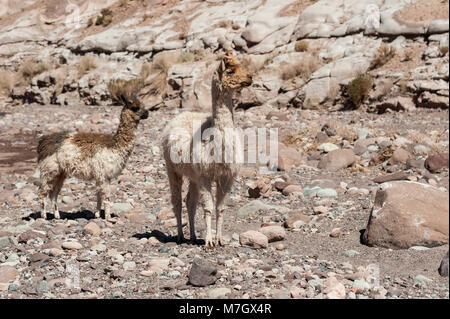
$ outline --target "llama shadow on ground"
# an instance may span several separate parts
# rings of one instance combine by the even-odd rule
[[[197,239],[195,243],[193,243],[190,241],[185,239],[182,243],[178,243],[177,236],[170,236],[158,230],[153,230],[150,232],[134,234],[132,237],[139,239],[145,238],[148,239],[154,237],[160,242],[164,244],[164,243],[175,242],[173,243],[183,244],[200,245],[204,245],[205,241],[201,239]]]
[[[81,211],[73,212],[68,212],[60,211],[60,219],[63,220],[67,220],[86,219],[88,220],[95,219],[95,213],[89,210],[79,210]],[[36,212],[22,218],[22,220],[30,221],[31,219],[35,220],[39,218],[42,218],[41,213],[42,212]],[[47,213],[47,220],[51,220],[55,219],[53,213]],[[102,209],[100,216],[101,220],[105,218],[105,214],[103,210]],[[111,217],[115,217],[114,213]]]

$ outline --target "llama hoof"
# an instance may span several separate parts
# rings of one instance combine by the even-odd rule
[[[206,249],[210,249],[214,248],[214,244],[212,240],[213,239],[206,239],[205,242],[205,247]]]
[[[96,212],[94,216],[96,217],[94,218],[100,218],[100,212]]]
[[[60,219],[60,215],[59,212],[55,212],[54,214],[54,218],[56,219]]]
[[[185,241],[184,237],[182,236],[178,236],[177,239],[176,243],[179,245],[184,243]]]
[[[224,244],[221,238],[216,238],[216,246],[222,246],[223,248]]]
[[[42,213],[41,215],[41,219],[42,217],[45,221],[47,218],[47,214],[46,213]]]

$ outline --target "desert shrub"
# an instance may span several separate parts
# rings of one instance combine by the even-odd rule
[[[136,78],[129,80],[119,79],[115,79],[111,80],[108,84],[108,90],[111,96],[113,102],[121,104],[120,96],[124,96],[129,97],[136,96],[145,85],[143,78]]]
[[[97,68],[97,61],[94,57],[90,56],[84,56],[80,58],[78,64],[78,76],[81,77],[90,71]]]
[[[308,79],[311,75],[313,73],[320,67],[320,61],[316,55],[311,55],[295,63],[287,64],[284,65],[281,70],[281,78],[284,80],[289,80],[299,76],[303,79]]]
[[[11,94],[14,87],[15,82],[15,78],[13,73],[12,72],[4,71],[0,71],[0,96],[8,96]]]
[[[196,58],[195,54],[189,51],[182,51],[178,57],[178,62],[184,63],[187,62],[192,62],[196,60]]]
[[[109,25],[112,21],[113,17],[113,13],[110,9],[106,8],[101,10],[101,14],[97,17],[95,25],[101,25],[105,27]]]
[[[154,59],[151,65],[150,70],[151,79],[149,84],[150,88],[149,93],[158,95],[164,93],[167,89],[168,85],[167,80],[169,70],[174,63],[177,59],[177,57],[171,54],[158,54]]]
[[[396,55],[396,49],[384,43],[382,43],[370,64],[369,70],[373,70],[378,68],[381,67],[387,63]]]
[[[405,50],[404,55],[404,61],[412,61],[414,58],[415,53],[413,49],[412,48],[408,48],[410,49]]]
[[[304,52],[308,51],[309,45],[309,43],[307,41],[303,40],[299,41],[295,44],[295,51],[298,52]]]
[[[369,93],[372,88],[373,82],[373,77],[369,74],[361,74],[350,82],[347,88],[347,94],[350,100],[355,107],[359,107],[361,104],[367,97]]]
[[[50,70],[50,65],[44,62],[36,62],[34,59],[30,58],[25,61],[21,66],[18,71],[18,74],[21,80],[28,83],[37,75],[38,75],[46,71]]]

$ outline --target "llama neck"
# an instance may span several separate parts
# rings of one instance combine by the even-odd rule
[[[234,127],[233,101],[232,98],[232,91],[224,88],[223,87],[217,75],[213,76],[212,88],[212,111],[214,126],[220,129],[230,128]]]
[[[113,139],[113,147],[125,156],[129,156],[134,147],[134,144],[136,136],[135,134],[139,123],[139,119],[133,112],[129,110],[124,108],[121,113],[120,122],[116,133]]]

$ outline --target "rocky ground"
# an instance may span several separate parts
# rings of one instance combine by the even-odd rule
[[[449,130],[448,0],[387,1],[375,0],[291,1],[164,1],[30,0],[19,2],[0,0],[0,72],[0,298],[449,298],[449,280],[437,273],[443,257],[448,252]],[[175,115],[186,110],[210,110],[210,80],[222,52],[230,49],[253,75],[254,83],[236,96],[236,125],[245,128],[278,128],[279,140],[279,161],[276,170],[245,164],[227,202],[224,226],[226,246],[206,251],[202,245],[175,244],[176,223],[172,213],[166,172],[159,145],[162,130]],[[95,189],[91,184],[72,179],[67,180],[60,195],[61,220],[41,220],[37,196],[36,145],[42,134],[64,130],[114,133],[121,107],[113,105],[109,84],[116,80],[137,79],[139,96],[152,111],[149,118],[140,124],[135,150],[118,180],[111,185],[114,220],[94,219]],[[352,100],[351,83],[362,74],[370,78],[369,89],[358,104]],[[198,236],[204,239],[205,222],[200,211],[196,218]]]
[[[40,220],[36,192],[38,182],[34,151],[37,135],[61,128],[111,132],[116,124],[120,107],[96,107],[74,106],[69,109],[49,106],[28,105],[4,108],[0,122],[2,126],[1,191],[2,213],[0,221],[1,229],[0,278],[8,284],[2,286],[1,297],[16,298],[124,298],[200,298],[225,296],[229,298],[323,298],[332,293],[349,298],[448,298],[448,278],[440,277],[437,269],[449,245],[432,248],[422,247],[402,250],[368,247],[360,243],[360,231],[366,228],[378,184],[372,179],[392,173],[405,172],[411,179],[449,190],[448,168],[433,175],[422,168],[408,167],[404,164],[356,166],[330,173],[316,168],[317,161],[308,159],[315,151],[304,154],[302,164],[288,172],[276,172],[262,176],[256,168],[246,167],[233,189],[225,215],[224,232],[229,245],[212,250],[188,244],[177,245],[171,236],[176,235],[175,221],[170,210],[168,183],[158,141],[161,130],[179,109],[156,111],[140,126],[136,148],[125,170],[112,186],[115,217],[114,222],[92,219],[96,200],[93,186],[71,179],[67,181],[60,196],[62,220]],[[448,142],[448,112],[423,110],[412,113],[392,113],[376,116],[357,111],[329,113],[310,111],[284,110],[278,118],[267,119],[268,110],[253,108],[247,111],[238,111],[236,117],[240,125],[265,123],[269,126],[279,128],[281,135],[294,133],[298,127],[309,127],[309,133],[298,136],[313,142],[325,123],[339,132],[343,128],[376,137],[387,137],[386,132],[394,133],[393,144],[403,139],[413,140],[417,134],[429,135],[431,131],[441,134],[438,143]],[[298,213],[301,221],[284,229],[279,240],[268,244],[267,248],[255,249],[241,247],[238,235],[249,230],[257,230],[263,225],[282,225]],[[214,285],[202,288],[186,284],[194,257],[206,258],[217,268],[219,278]],[[300,187],[300,192],[284,195],[272,186],[258,199],[249,198],[249,189],[265,176],[270,184],[281,179]],[[79,267],[80,289],[68,289],[65,278],[70,278],[70,264]],[[321,185],[332,192],[328,195],[304,196],[311,185]],[[373,287],[368,283],[373,265],[379,268],[379,285]],[[200,212],[196,217],[197,230],[203,239],[204,221]]]

